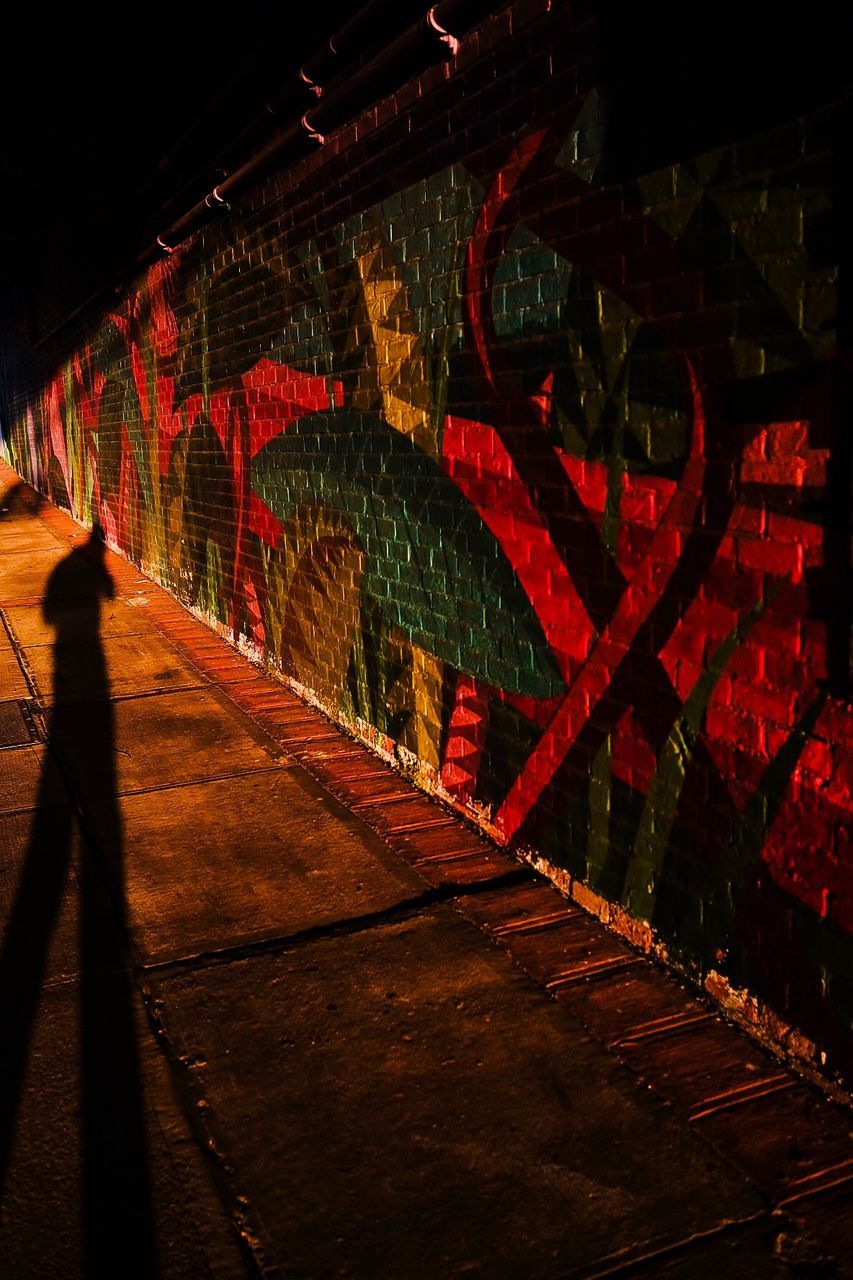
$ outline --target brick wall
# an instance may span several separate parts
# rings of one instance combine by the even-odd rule
[[[546,869],[562,886],[833,1074],[850,1072],[853,899],[850,780],[848,455],[839,415],[847,394],[836,357],[840,254],[832,227],[841,200],[832,146],[838,104],[794,114],[755,112],[716,131],[710,114],[642,121],[643,99],[608,61],[608,29],[575,7],[538,0],[506,8],[464,40],[456,59],[386,99],[150,269],[109,311],[84,323],[62,352],[20,355],[6,391],[12,407],[6,455],[19,472],[86,523],[99,519],[111,544],[413,775]]]

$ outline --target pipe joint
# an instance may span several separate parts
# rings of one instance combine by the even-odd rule
[[[303,67],[299,69],[299,77],[311,92],[319,99],[323,93],[323,87],[314,81],[309,74],[307,74]]]
[[[436,11],[437,5],[433,5],[429,10],[427,16],[427,21],[429,26],[437,35],[440,41],[448,47],[451,56],[456,56],[459,46],[459,40],[440,24],[436,17]]]
[[[316,130],[308,118],[307,111],[301,118],[301,124],[306,130],[310,139],[322,146],[325,142],[325,136]]]

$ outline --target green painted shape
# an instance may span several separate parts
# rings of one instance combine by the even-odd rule
[[[283,523],[304,507],[329,507],[344,514],[363,548],[365,560],[361,588],[379,604],[385,624],[399,627],[417,644],[458,669],[502,688],[542,698],[557,694],[565,687],[533,610],[499,544],[464,496],[430,456],[378,417],[348,410],[304,417],[264,447],[253,461],[253,490]],[[485,629],[465,620],[485,614]]]
[[[739,828],[736,832],[730,861],[724,867],[735,904],[753,878],[755,868],[801,755],[811,736],[828,696],[825,690],[819,689],[767,766],[741,818]]]
[[[650,782],[645,806],[635,841],[633,854],[623,887],[622,904],[635,919],[650,921],[654,911],[658,882],[664,863],[685,779],[705,718],[707,707],[714,690],[735,648],[742,643],[752,626],[777,593],[772,592],[760,602],[737,624],[718,648],[683,705],[682,710],[660,752],[657,769]]]
[[[592,763],[589,785],[589,836],[587,846],[587,881],[593,890],[598,890],[608,867],[610,847],[612,738],[609,734],[602,743]]]
[[[749,974],[737,971],[743,960],[742,940],[737,939],[737,921],[744,897],[755,883],[763,849],[797,765],[827,699],[826,691],[819,689],[766,768],[736,826],[731,843],[719,849],[713,865],[698,869],[691,909],[679,923],[679,948],[702,964],[724,964],[726,969],[738,982],[751,980]],[[849,938],[839,950],[837,932],[816,920],[812,910],[790,898],[791,910],[797,913],[810,933],[812,946],[807,952],[826,973],[838,975],[849,972],[850,945]]]
[[[496,267],[490,303],[496,336],[503,341],[511,341],[520,337],[561,332],[564,323],[563,311],[571,286],[572,267],[568,261],[543,242],[523,224],[517,224]]]

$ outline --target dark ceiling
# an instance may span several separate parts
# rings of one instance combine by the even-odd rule
[[[7,316],[24,305],[39,313],[38,330],[49,330],[99,286],[109,282],[221,178],[221,167],[236,168],[262,139],[258,132],[242,137],[253,120],[267,136],[279,126],[264,106],[295,76],[303,62],[361,8],[366,0],[315,0],[311,4],[177,0],[172,3],[98,8],[67,5],[54,14],[31,2],[14,13],[15,39],[9,14],[0,77],[0,106],[5,127],[0,155],[0,305]],[[720,0],[712,9],[675,0],[601,0],[596,12],[601,72],[612,88],[607,146],[609,180],[618,181],[737,136],[747,119],[753,132],[798,115],[808,120],[819,103],[832,99],[847,80],[846,59],[832,0],[780,0]],[[380,44],[423,12],[430,0],[371,0],[370,17]],[[297,108],[292,102],[278,123],[291,123]],[[299,110],[314,102],[306,88]]]
[[[73,307],[95,283],[124,264],[217,181],[216,158],[221,147],[265,111],[265,104],[297,70],[360,6],[358,0],[322,0],[306,5],[241,0],[240,4],[179,1],[162,5],[114,6],[110,11],[69,5],[51,13],[39,5],[21,6],[16,13],[14,44],[7,37],[0,77],[0,104],[5,127],[0,157],[0,287],[8,299],[27,295],[52,309]]]

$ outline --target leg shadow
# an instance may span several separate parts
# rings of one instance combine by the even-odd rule
[[[51,573],[43,606],[43,615],[55,630],[52,701],[48,726],[48,744],[26,858],[0,954],[0,1192],[8,1168],[34,1021],[46,972],[47,954],[66,888],[74,834],[71,809],[57,800],[57,763],[72,756],[85,782],[79,861],[80,896],[82,1185],[83,1258],[85,1278],[107,1276],[151,1280],[159,1274],[149,1178],[143,1093],[134,1022],[134,993],[127,942],[122,825],[117,793],[113,712],[100,629],[101,601],[113,595],[113,582],[104,563],[104,547],[97,528],[86,544],[67,555]],[[105,880],[112,899],[112,910],[106,909]]]

